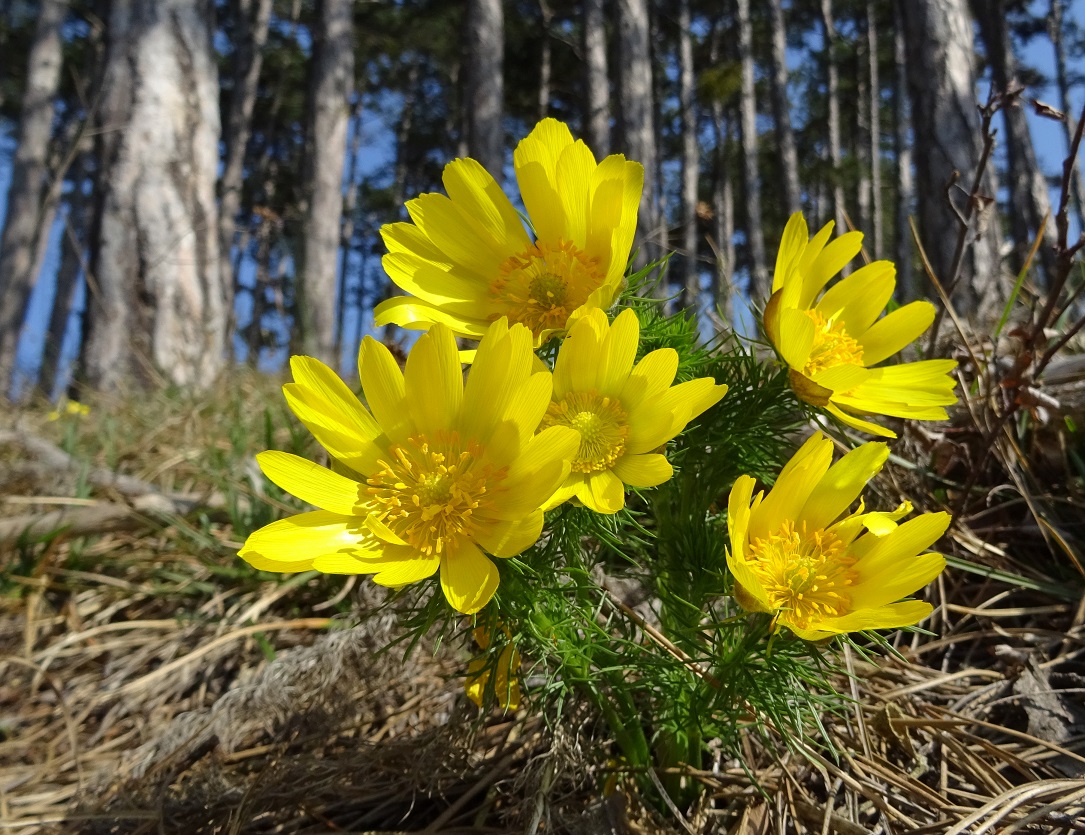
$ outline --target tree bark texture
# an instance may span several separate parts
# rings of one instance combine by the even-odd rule
[[[12,166],[5,222],[0,242],[0,400],[8,396],[18,343],[28,302],[40,267],[43,238],[48,239],[47,215],[48,175],[47,156],[51,139],[62,60],[61,28],[68,9],[67,0],[42,0],[28,61],[27,80]]]
[[[110,8],[107,54],[100,116],[99,170],[83,356],[83,381],[96,388],[112,392],[131,382],[147,384],[163,378],[179,385],[208,386],[225,363],[226,297],[218,245],[218,218],[215,197],[219,139],[218,76],[211,44],[212,9],[209,0],[114,0]]]
[[[913,213],[914,195],[912,153],[912,145],[910,133],[911,114],[908,90],[906,52],[903,28],[902,5],[908,0],[894,0],[894,147],[896,190],[896,220],[894,257],[898,280],[898,294],[903,302],[914,301],[923,295],[916,281],[916,274],[913,268],[913,249],[909,219]]]
[[[303,183],[303,226],[297,271],[298,341],[302,351],[338,369],[339,363],[335,355],[337,266],[343,208],[343,182],[349,115],[349,102],[354,80],[354,45],[351,0],[318,0],[316,30],[310,76]]]
[[[657,254],[661,243],[657,211],[656,173],[657,169],[655,136],[653,122],[653,78],[649,39],[649,13],[647,0],[618,0],[618,54],[622,56],[619,74],[619,98],[621,133],[626,156],[644,166],[644,186],[639,209],[637,243],[641,249],[641,263]]]
[[[251,131],[251,123],[268,32],[272,0],[234,0],[233,4],[237,27],[233,71],[233,86],[228,103],[223,134],[224,155],[220,189],[219,223],[221,271],[226,292],[227,311],[232,313],[234,285],[232,253],[237,219],[241,204],[243,169],[246,148]]]
[[[981,155],[981,125],[976,105],[972,24],[965,0],[912,0],[903,4],[909,85],[912,106],[919,227],[923,244],[937,278],[948,288],[956,281],[956,302],[960,310],[974,314],[982,322],[1002,306],[1006,291],[1000,276],[998,228],[988,207],[975,207],[957,280],[953,273],[960,224],[946,197],[952,199],[963,215],[967,210],[968,195],[957,188],[948,188],[953,177],[959,175],[959,185],[967,191],[975,178]],[[993,190],[986,179],[980,186],[980,192],[993,201]]]
[[[504,156],[503,97],[504,20],[501,0],[468,0],[465,27],[464,56],[464,105],[468,154],[479,162],[501,183],[503,179]]]
[[[868,75],[870,93],[869,126],[869,142],[871,165],[872,224],[870,230],[864,230],[868,235],[868,242],[873,258],[878,259],[882,258],[884,235],[884,215],[882,185],[881,150],[881,88],[879,68],[877,3],[872,0],[867,0],[866,8]]]
[[[588,144],[597,159],[602,159],[610,153],[610,100],[608,76],[606,30],[604,12],[604,0],[584,0],[583,9],[584,20],[583,25],[584,38],[583,47],[585,62],[586,111],[585,119]]]
[[[551,34],[550,29],[553,17],[553,13],[547,0],[539,0],[542,27],[540,41],[539,81],[537,102],[538,108],[536,113],[540,121],[548,115],[551,95],[552,60]]]
[[[698,309],[700,297],[700,279],[697,257],[697,211],[699,159],[695,102],[695,72],[693,55],[690,8],[689,0],[680,0],[679,11],[680,103],[682,132],[681,184],[681,219],[682,225],[681,246],[682,258],[681,263],[683,287],[682,308],[694,311]]]
[[[758,159],[758,142],[756,122],[757,110],[756,105],[752,29],[749,0],[737,0],[737,14],[739,29],[739,57],[741,65],[740,128],[743,154],[743,178],[746,201],[746,224],[745,235],[749,251],[750,269],[749,293],[752,299],[764,300],[769,287],[761,215],[761,198]]]
[[[1007,155],[1010,196],[1010,230],[1014,245],[1013,272],[1018,272],[1023,265],[1035,236],[1043,224],[1043,234],[1047,245],[1040,249],[1045,274],[1050,275],[1055,266],[1054,259],[1055,228],[1046,182],[1037,160],[1026,115],[1021,105],[1019,96],[1014,96],[1001,110],[1006,132],[1005,146]],[[1004,0],[972,0],[996,90],[1004,94],[1020,87],[1013,48],[1005,17],[1006,12]]]
[[[791,106],[788,96],[788,74],[786,60],[785,18],[781,0],[769,0],[771,31],[771,89],[776,138],[780,153],[781,173],[788,215],[801,210],[801,190],[799,178],[796,144],[790,117]]]
[[[823,29],[828,117],[828,151],[831,170],[831,186],[834,217],[838,234],[846,230],[845,219],[845,201],[843,184],[841,176],[841,136],[839,90],[839,72],[835,52],[837,36],[833,16],[831,0],[820,0],[820,7]]]
[[[1070,86],[1067,69],[1067,60],[1063,38],[1064,0],[1051,0],[1047,22],[1049,35],[1051,39],[1054,52],[1056,75],[1056,83],[1059,93],[1059,106],[1065,117],[1062,121],[1068,154],[1076,126],[1077,115],[1070,100]],[[1080,223],[1085,226],[1085,166],[1079,158],[1071,175],[1071,193]]]

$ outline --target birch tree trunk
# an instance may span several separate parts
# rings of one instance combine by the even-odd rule
[[[540,52],[539,81],[537,103],[537,117],[540,121],[548,115],[551,94],[552,58],[551,35],[550,29],[553,15],[547,0],[539,0],[542,26]]]
[[[839,72],[835,55],[836,33],[832,10],[832,0],[820,0],[820,7],[823,29],[827,91],[828,123],[828,150],[831,169],[831,185],[834,216],[837,234],[846,230],[844,189],[841,177],[841,138],[839,92]]]
[[[62,59],[61,27],[67,12],[67,0],[42,0],[28,61],[27,80],[12,166],[5,222],[0,241],[0,400],[7,398],[12,382],[16,351],[28,303],[40,266],[43,239],[48,239],[47,215],[48,175],[47,157],[52,132]]]
[[[604,12],[604,0],[584,0],[583,9],[584,20],[583,25],[584,39],[586,106],[585,121],[589,146],[598,160],[610,154],[610,117],[606,34]]]
[[[657,168],[655,136],[653,122],[653,75],[650,57],[648,0],[618,0],[618,53],[623,59],[619,73],[619,99],[621,131],[626,157],[642,164],[645,172],[644,185],[639,209],[637,243],[641,247],[640,264],[655,257],[659,250],[656,175]]]
[[[115,0],[111,3],[100,124],[98,195],[91,245],[91,282],[88,287],[82,380],[96,389],[115,392],[129,382],[145,385],[165,379],[180,386],[208,386],[224,365],[227,315],[218,244],[218,218],[215,196],[219,138],[218,73],[211,46],[212,9],[209,0]]]
[[[879,74],[879,55],[877,10],[879,5],[872,0],[867,0],[866,8],[868,65],[868,77],[870,92],[869,129],[871,169],[872,224],[870,230],[864,230],[869,236],[868,240],[873,258],[878,259],[882,258],[884,235],[884,215],[882,185],[881,150],[881,86]]]
[[[1018,272],[1023,265],[1035,236],[1043,224],[1043,234],[1047,245],[1040,249],[1045,273],[1049,275],[1055,267],[1054,258],[1055,227],[1045,180],[1036,157],[1026,116],[1017,97],[1001,109],[1006,132],[1005,146],[1007,155],[1010,196],[1010,229],[1014,245],[1013,272]],[[1016,61],[1005,18],[1005,0],[972,0],[996,89],[1005,94],[1021,86],[1017,78]]]
[[[679,9],[680,106],[682,131],[681,185],[681,218],[682,224],[681,247],[682,256],[681,261],[683,291],[681,305],[685,309],[697,312],[700,301],[700,278],[697,260],[697,208],[699,161],[694,83],[695,77],[689,0],[680,0]]]
[[[788,96],[788,74],[786,60],[785,20],[781,0],[769,0],[771,28],[771,88],[775,131],[780,154],[781,174],[787,211],[789,215],[801,210],[801,191],[799,179],[796,145],[790,118],[790,104]]]
[[[1059,93],[1059,106],[1065,117],[1062,122],[1068,154],[1076,126],[1076,114],[1071,103],[1066,54],[1063,39],[1064,0],[1051,0],[1047,22],[1047,26],[1054,52],[1056,75],[1056,83]],[[1078,214],[1079,224],[1085,225],[1085,176],[1081,159],[1076,162],[1071,178],[1071,194]]]
[[[464,110],[468,155],[480,162],[501,184],[504,164],[503,97],[504,20],[501,0],[468,0],[465,25],[464,62]]]
[[[220,269],[226,293],[226,308],[232,319],[234,287],[234,267],[232,257],[237,217],[240,209],[244,158],[251,130],[251,123],[268,31],[272,1],[268,0],[234,0],[234,10],[237,27],[233,72],[233,87],[228,103],[223,134],[224,156],[220,185],[219,226]]]
[[[713,102],[713,118],[717,145],[716,152],[716,173],[713,197],[713,211],[716,223],[715,234],[717,268],[714,277],[713,299],[721,317],[728,327],[733,327],[733,275],[735,264],[734,229],[734,207],[733,180],[730,163],[729,148],[731,133],[730,122],[725,115],[722,103]]]
[[[761,215],[761,201],[757,143],[756,108],[752,31],[749,0],[737,0],[737,14],[739,29],[739,57],[741,65],[740,129],[743,154],[743,177],[746,202],[746,235],[750,259],[750,273],[749,292],[751,299],[763,300],[769,288]]]
[[[303,228],[297,269],[298,343],[302,351],[338,369],[338,359],[335,355],[336,322],[337,262],[343,207],[343,180],[349,112],[349,99],[353,88],[354,52],[351,0],[318,0],[308,100],[305,157],[303,172]]]
[[[947,185],[958,171],[962,188],[969,189],[980,161],[982,137],[976,105],[972,22],[964,0],[911,0],[903,4],[909,85],[913,111],[919,227],[924,246],[938,279],[948,286],[954,281],[953,269],[960,226],[956,215],[947,204]],[[957,283],[956,301],[960,309],[975,314],[981,323],[999,309],[1005,298],[1005,288],[1000,278],[998,223],[990,222],[990,212],[979,208],[973,218]],[[966,207],[967,195],[956,188],[948,191],[958,207]],[[990,200],[994,198],[988,179],[980,186]]]
[[[910,133],[911,118],[907,78],[907,65],[903,26],[902,5],[908,0],[895,0],[894,5],[894,144],[896,191],[896,220],[894,257],[898,280],[898,291],[903,302],[919,299],[923,294],[917,284],[913,263],[913,252],[909,219],[912,215],[914,198],[912,149]]]

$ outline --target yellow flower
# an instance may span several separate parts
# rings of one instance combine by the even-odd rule
[[[798,213],[791,216],[783,234],[775,269],[772,295],[764,311],[765,331],[790,370],[791,386],[801,400],[822,408],[850,427],[885,437],[896,437],[894,432],[858,416],[883,415],[922,420],[947,419],[946,406],[956,402],[951,371],[957,366],[955,360],[927,360],[877,368],[872,367],[906,347],[931,325],[936,311],[928,301],[914,301],[878,319],[892,295],[896,284],[894,264],[887,261],[872,262],[842,279],[817,299],[823,288],[861,249],[862,233],[849,232],[828,243],[833,226],[831,221],[810,240],[805,219]]]
[[[424,194],[406,204],[413,223],[386,224],[380,231],[388,249],[382,263],[391,280],[409,295],[389,299],[375,308],[375,324],[425,329],[440,321],[462,336],[478,339],[490,323],[503,316],[530,329],[538,346],[588,308],[609,308],[620,291],[633,239],[643,181],[643,166],[614,154],[598,163],[583,141],[574,141],[565,123],[545,118],[520,142],[514,153],[515,174],[534,232],[534,240],[497,182],[475,159],[456,159],[444,169],[443,180],[448,195]]]
[[[726,562],[736,582],[735,597],[746,610],[772,613],[774,630],[785,626],[802,639],[818,640],[846,632],[914,625],[932,612],[930,603],[903,599],[932,581],[946,566],[941,554],[921,553],[944,533],[951,519],[946,512],[924,514],[898,525],[898,520],[912,511],[907,501],[892,512],[866,512],[859,496],[870,478],[880,470],[889,454],[885,443],[870,442],[851,451],[831,466],[833,442],[817,433],[802,446],[782,471],[770,493],[753,495],[754,479],[745,475],[736,480],[729,497],[728,522],[731,548]],[[856,511],[847,512],[857,498],[859,503]]]
[[[554,370],[553,399],[543,420],[543,426],[567,426],[578,430],[580,441],[569,476],[547,504],[550,509],[573,497],[598,513],[616,513],[624,507],[624,485],[647,489],[669,480],[673,469],[664,455],[656,451],[683,430],[688,423],[725,396],[727,385],[716,385],[712,378],[699,378],[671,387],[678,365],[678,354],[670,347],[653,351],[633,367],[639,341],[639,322],[633,310],[626,309],[609,325],[604,311],[596,309],[579,318],[560,347]]]
[[[60,408],[51,410],[47,415],[47,419],[52,422],[60,419],[63,414],[72,415],[79,417],[87,416],[90,412],[90,406],[74,400],[67,400],[64,405],[62,412]]]
[[[311,357],[292,357],[293,382],[283,387],[289,406],[340,466],[334,471],[285,452],[269,451],[257,456],[261,469],[276,485],[320,509],[277,521],[251,534],[239,555],[258,569],[281,571],[317,570],[337,574],[373,574],[377,584],[397,587],[425,579],[440,570],[440,582],[448,602],[461,613],[475,613],[490,600],[499,583],[498,569],[485,553],[502,558],[519,554],[539,538],[543,522],[541,506],[567,475],[578,440],[576,433],[558,426],[535,434],[551,396],[552,374],[534,367],[530,332],[500,319],[487,330],[465,385],[453,333],[438,325],[415,343],[402,373],[387,348],[368,337],[359,351],[360,380],[369,408],[365,408],[332,370]]]
[[[466,696],[480,708],[484,707],[486,690],[491,678],[494,678],[493,691],[499,705],[506,710],[515,710],[520,706],[521,695],[518,671],[521,664],[520,653],[509,640],[501,649],[495,661],[483,655],[474,659],[469,663],[465,687]],[[485,627],[477,627],[473,631],[474,640],[484,652],[490,649],[491,641],[490,631]]]

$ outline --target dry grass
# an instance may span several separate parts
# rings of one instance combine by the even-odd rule
[[[289,426],[274,386],[262,379],[242,378],[198,401],[169,395],[93,404],[90,416],[49,422],[44,407],[0,418],[21,431],[0,433],[0,519],[40,522],[31,535],[0,534],[0,829],[21,833],[526,832],[942,833],[1085,832],[1085,639],[1082,579],[1073,560],[1081,529],[1053,520],[1058,538],[1035,522],[1035,508],[1052,519],[1082,519],[1075,486],[1036,474],[1001,452],[984,465],[988,499],[968,511],[952,534],[956,565],[933,590],[938,608],[932,633],[898,636],[899,659],[846,658],[855,675],[838,686],[857,700],[847,716],[825,718],[825,738],[819,750],[749,743],[744,757],[687,774],[705,786],[702,804],[667,820],[641,806],[620,775],[608,772],[608,744],[590,714],[551,730],[525,715],[480,720],[460,692],[458,650],[420,647],[405,661],[397,650],[377,652],[396,632],[394,615],[373,613],[378,598],[371,585],[306,575],[284,581],[248,570],[234,556],[238,538],[282,507],[280,494],[260,498],[250,456],[268,444],[296,450],[307,442]],[[971,450],[966,427],[912,437],[907,454],[942,463],[937,478],[896,466],[880,487],[887,495],[952,504]],[[1061,473],[1073,476],[1072,457],[1064,444]],[[57,456],[32,436],[65,448],[72,457]],[[1001,483],[1036,487],[1009,495]]]

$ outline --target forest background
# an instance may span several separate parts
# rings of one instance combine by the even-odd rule
[[[866,232],[866,255],[897,261],[899,302],[936,293],[919,266],[908,218],[914,216],[936,275],[948,274],[958,230],[945,196],[962,205],[983,151],[980,105],[994,92],[1009,94],[991,124],[998,134],[980,191],[997,201],[983,211],[1000,218],[968,253],[958,294],[966,311],[999,310],[1041,224],[1049,242],[1055,234],[1052,207],[1081,94],[1085,49],[1080,6],[1061,0],[990,0],[726,2],[427,0],[353,3],[348,0],[174,0],[121,2],[4,0],[0,24],[0,212],[0,378],[8,395],[57,394],[73,383],[103,390],[155,381],[206,386],[232,362],[277,369],[293,349],[349,367],[361,337],[372,330],[371,308],[391,291],[380,264],[379,226],[404,217],[403,201],[440,187],[440,168],[454,156],[471,155],[509,181],[511,144],[545,114],[567,120],[599,157],[614,151],[644,162],[649,172],[637,241],[649,258],[673,251],[667,292],[702,316],[705,329],[730,323],[750,332],[749,298],[763,298],[776,240],[789,213],[802,208],[814,227],[828,220]],[[1081,223],[1081,167],[1073,177],[1072,223]],[[1052,264],[1048,259],[1035,274],[1040,288]],[[946,192],[955,170],[962,184]]]

